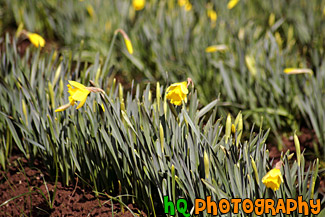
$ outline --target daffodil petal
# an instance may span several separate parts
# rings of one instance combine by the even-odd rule
[[[72,99],[75,101],[83,101],[86,97],[87,99],[87,97],[90,92],[91,91],[86,90],[82,90],[78,89],[72,96]]]
[[[181,86],[181,89],[184,94],[188,94],[187,84],[186,80],[185,82],[182,82],[180,86]]]
[[[67,82],[71,83],[69,84],[76,88],[82,89],[86,89],[86,86],[83,85],[75,81],[68,80],[70,81]]]
[[[169,86],[166,90],[166,92],[169,92],[173,90],[173,88],[174,90],[176,86],[170,85],[172,86]]]
[[[80,108],[85,104],[87,97],[86,97],[81,101],[80,102],[76,109],[79,109]]]

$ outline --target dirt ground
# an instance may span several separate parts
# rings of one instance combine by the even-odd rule
[[[307,161],[312,161],[315,159],[315,155],[310,155],[313,150],[313,144],[314,142],[318,143],[316,135],[313,130],[311,130],[306,128],[302,128],[301,131],[301,135],[298,135],[299,140],[301,148],[301,153],[304,149],[305,151],[305,157]],[[283,135],[282,138],[283,145],[283,149],[282,151],[285,152],[290,149],[290,153],[295,153],[296,149],[295,148],[293,137],[292,135],[288,137],[287,137]],[[278,150],[278,147],[274,144],[267,144],[267,147],[269,151],[270,159],[274,158],[274,164],[279,161],[281,155],[281,151]],[[295,155],[294,158],[296,157]]]
[[[79,181],[79,185],[75,186],[64,186],[59,182],[58,182],[55,200],[53,205],[53,209],[50,209],[47,202],[42,195],[42,193],[37,193],[36,191],[42,192],[47,199],[48,195],[42,176],[45,176],[39,170],[30,168],[24,163],[24,171],[23,173],[19,166],[11,166],[7,172],[0,171],[1,172],[0,181],[0,204],[4,203],[5,201],[25,193],[26,195],[18,197],[0,208],[0,216],[84,216],[113,216],[112,211],[113,209],[115,217],[129,217],[133,216],[129,210],[125,207],[123,212],[119,203],[113,201],[113,205],[107,196],[99,196],[98,199],[90,189],[82,189]],[[138,216],[147,216],[144,212],[139,210],[132,203],[127,206]],[[51,195],[54,189],[53,183],[46,183]],[[14,163],[17,162],[17,157],[13,157],[10,161]]]

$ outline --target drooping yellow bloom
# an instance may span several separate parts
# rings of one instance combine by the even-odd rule
[[[166,98],[173,104],[178,106],[182,104],[182,100],[183,101],[187,102],[187,96],[188,92],[187,83],[185,80],[184,82],[176,83],[173,84],[168,87],[166,91],[167,93]]]
[[[268,188],[270,188],[274,191],[278,190],[280,185],[283,181],[282,175],[280,170],[279,168],[275,168],[271,170],[262,178],[262,179],[263,184]]]
[[[289,74],[301,74],[305,73],[309,74],[313,74],[313,71],[311,69],[305,68],[285,68],[284,71],[284,73]]]
[[[88,4],[86,8],[88,13],[92,19],[94,17],[94,13],[95,13],[93,8],[92,5]]]
[[[134,9],[137,11],[142,10],[145,6],[146,1],[144,0],[133,0],[132,4],[133,4]]]
[[[66,110],[69,107],[74,105],[76,101],[80,101],[79,105],[77,106],[77,110],[78,109],[83,106],[90,92],[89,88],[75,81],[69,81],[68,89],[69,95],[70,93],[69,99],[69,103],[62,106],[56,109],[55,112],[58,112]]]
[[[31,43],[36,47],[43,47],[45,46],[45,42],[44,38],[39,35],[35,33],[29,33],[28,31],[27,36],[28,38]]]
[[[178,5],[182,7],[182,6],[186,6],[184,5],[189,1],[187,0],[178,0]]]
[[[238,4],[239,0],[230,0],[227,5],[227,8],[230,10],[233,8]]]
[[[190,11],[192,8],[192,4],[188,1],[190,0],[178,0],[178,5],[182,7],[184,6],[184,7],[186,11]]]
[[[217,14],[216,11],[215,11],[212,9],[208,9],[207,14],[208,16],[212,22],[216,22],[217,18]]]
[[[185,10],[188,11],[190,11],[192,8],[192,4],[189,2],[187,2],[185,6]]]
[[[133,54],[133,49],[132,44],[128,36],[125,32],[125,31],[121,29],[117,29],[115,32],[116,33],[114,34],[121,33],[124,39],[125,44],[127,49],[130,54]]]
[[[84,104],[90,92],[94,92],[94,93],[98,92],[105,93],[101,88],[93,87],[87,87],[75,81],[69,81],[69,84],[67,85],[68,89],[68,93],[70,94],[69,99],[69,103],[62,106],[61,106],[54,111],[57,112],[63,111],[70,107],[74,105],[76,101],[80,101],[79,106],[78,104],[77,109],[81,108]],[[104,111],[105,111],[103,107],[103,104],[102,107]],[[91,81],[90,82],[93,84]]]
[[[75,81],[69,81],[70,85],[68,85],[68,89],[69,95],[70,93],[69,100],[71,105],[74,105],[75,101],[80,101],[79,105],[77,106],[77,110],[78,109],[83,106],[86,101],[87,98],[90,92],[87,88],[87,87]]]
[[[206,48],[205,51],[207,53],[211,53],[219,51],[223,51],[227,50],[227,46],[223,44],[219,45],[213,45]]]
[[[133,54],[133,49],[132,44],[130,40],[125,38],[125,44],[129,53],[132,54]]]

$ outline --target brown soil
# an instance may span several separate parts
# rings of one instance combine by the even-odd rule
[[[309,154],[313,151],[313,143],[319,144],[316,135],[314,131],[306,128],[302,128],[300,133],[302,134],[298,135],[297,134],[300,143],[301,151],[305,151],[305,157],[308,161],[312,161],[316,158],[315,155],[313,155]],[[289,150],[291,154],[296,152],[293,136],[293,135],[287,137],[284,135],[282,135],[283,147],[282,153],[283,152],[287,152],[285,151]],[[277,145],[271,144],[267,144],[267,149],[268,147],[270,159],[274,158],[274,164],[280,160],[281,152],[281,150],[279,150]],[[294,156],[294,160],[295,158],[297,156]]]
[[[13,165],[5,172],[0,169],[0,204],[1,204],[8,200],[12,199],[11,201],[0,207],[0,216],[83,216],[112,216],[112,204],[113,206],[114,216],[121,217],[130,217],[134,215],[124,206],[124,212],[119,203],[113,200],[113,205],[107,196],[98,196],[97,198],[90,188],[86,190],[80,186],[80,182],[75,186],[64,186],[59,182],[57,186],[56,196],[53,205],[53,209],[50,209],[49,205],[40,192],[43,192],[47,199],[49,197],[46,188],[46,184],[51,195],[53,195],[54,189],[53,183],[44,183],[44,179],[47,180],[50,178],[38,170],[30,167],[23,161],[24,168],[22,169],[17,163],[17,157],[13,157],[11,161]],[[148,216],[143,212],[136,208],[132,203],[127,206],[138,216]],[[25,193],[25,195],[13,199],[15,197]]]

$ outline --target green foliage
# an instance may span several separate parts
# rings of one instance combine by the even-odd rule
[[[242,114],[235,120],[236,132],[227,137],[227,143],[223,131],[225,120],[218,118],[219,100],[215,100],[203,107],[199,107],[198,91],[190,87],[189,104],[176,107],[167,102],[165,96],[165,86],[149,83],[144,87],[133,82],[128,92],[124,91],[122,85],[116,84],[112,77],[112,63],[102,62],[97,54],[91,65],[86,64],[81,68],[81,61],[72,61],[80,53],[71,53],[68,57],[64,55],[57,57],[52,53],[43,53],[34,48],[28,49],[23,57],[18,54],[15,38],[11,44],[8,36],[4,41],[5,49],[1,58],[0,97],[1,105],[0,109],[1,153],[7,157],[15,144],[30,161],[40,156],[52,177],[59,177],[64,184],[71,182],[76,174],[92,184],[95,194],[107,193],[111,195],[134,195],[137,203],[147,208],[148,212],[155,213],[162,207],[163,196],[167,195],[174,200],[184,196],[191,204],[197,198],[204,198],[209,195],[214,199],[241,197],[250,199],[276,197],[295,198],[299,195],[304,195],[304,200],[318,197],[318,161],[306,171],[304,156],[300,155],[300,165],[288,159],[289,153],[283,154],[284,165],[281,170],[284,177],[284,182],[275,194],[261,183],[261,178],[272,168],[265,142],[269,133],[260,128],[257,133],[253,127],[250,131],[241,125]],[[85,105],[77,111],[73,106],[61,113],[53,112],[57,107],[68,102],[68,92],[65,86],[70,78],[87,85],[91,79],[98,86],[105,90],[106,94],[90,94]],[[120,203],[134,197],[119,198]],[[48,198],[50,205],[54,202],[54,198]],[[209,169],[205,170],[209,162]]]
[[[319,158],[325,159],[325,130],[324,126],[325,116],[325,100],[324,96],[325,86],[325,73],[316,73],[315,77],[311,77],[305,87],[305,95],[300,95],[298,99],[300,108],[303,115],[306,115],[310,121],[311,128],[314,129],[320,144],[322,145],[320,151],[317,144],[314,144],[314,148],[316,156],[321,157]],[[325,65],[321,65],[322,68],[317,71],[319,72],[325,71]]]

